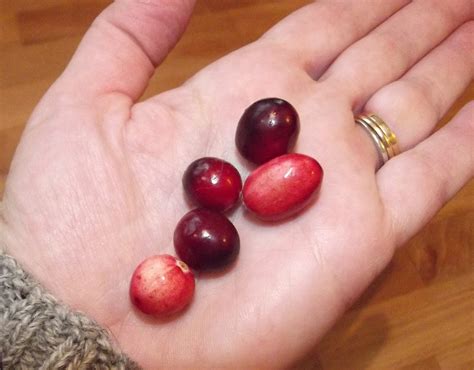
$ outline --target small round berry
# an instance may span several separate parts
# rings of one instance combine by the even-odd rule
[[[164,254],[152,256],[140,263],[132,275],[130,287],[130,297],[133,304],[141,311],[146,314],[158,317],[167,316],[178,312],[184,309],[191,301],[194,293],[195,285],[194,274],[185,263],[172,256]]]
[[[242,181],[239,173],[236,168],[229,163],[221,159],[210,157],[206,157],[197,160],[191,163],[186,170],[183,177],[183,185],[186,192],[191,199],[199,206],[223,212],[233,207],[239,199],[242,187]]]
[[[241,155],[248,160],[256,164],[262,164],[276,157],[286,154],[293,145],[299,132],[299,117],[294,107],[286,101],[278,98],[265,98],[254,103],[246,109],[239,121],[236,133],[235,142],[238,149]]]
[[[191,267],[195,269],[208,269],[219,268],[232,262],[237,256],[240,246],[240,241],[238,233],[235,227],[225,216],[218,212],[201,208],[188,212],[179,222],[174,233],[174,241],[175,249],[179,257]]]

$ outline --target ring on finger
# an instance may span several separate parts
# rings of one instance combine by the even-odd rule
[[[400,153],[397,137],[389,127],[380,117],[372,113],[365,115],[359,115],[355,118],[355,122],[361,125],[371,137],[375,144],[383,164],[385,164],[387,161]]]

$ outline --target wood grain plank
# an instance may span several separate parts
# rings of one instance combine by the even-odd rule
[[[69,2],[53,7],[21,11],[17,13],[17,18],[21,42],[26,45],[30,44],[59,39],[64,37],[81,35],[84,33],[95,18],[112,1],[106,0],[96,0],[92,2]]]
[[[8,173],[13,156],[23,131],[23,127],[11,127],[13,128],[4,129],[0,130],[0,180],[1,188],[3,189],[5,180]],[[0,198],[2,194],[3,196],[3,191],[0,194]]]
[[[228,14],[236,20],[236,26],[241,37],[247,43],[254,41],[260,37],[263,33],[294,11],[312,2],[308,0],[295,0],[290,2],[286,1],[276,1],[272,2],[268,1],[258,1],[250,7],[242,7],[232,8],[227,11]]]
[[[20,35],[19,30],[17,26],[17,21],[15,15],[11,13],[5,13],[0,10],[0,53],[6,45],[14,43],[20,43]]]
[[[24,127],[35,106],[48,88],[52,81],[47,80],[32,81],[27,84],[16,85],[5,88],[0,88],[0,130],[15,127]]]
[[[430,357],[449,352],[470,340],[473,336],[472,315],[474,307],[473,272],[463,276],[430,286],[384,302],[367,306],[360,310],[351,312],[344,317],[320,344],[318,352],[319,362],[323,370],[350,369],[380,370],[401,368]]]
[[[440,366],[435,357],[429,357],[431,358],[421,360],[407,366],[397,369],[400,370],[442,370]]]
[[[389,264],[379,276],[375,280],[353,306],[350,310],[357,310],[372,304],[379,303],[398,296],[403,295],[424,287],[425,285],[409,254],[409,248],[402,248],[397,251]]]
[[[431,223],[415,238],[411,242],[408,250],[411,258],[421,278],[425,283],[429,283],[435,280],[448,279],[452,276],[463,274],[473,270],[474,264],[472,243],[473,239],[472,233],[474,229],[474,211],[472,209],[454,216],[446,217]],[[472,190],[474,184],[470,183],[465,187]],[[472,197],[465,197],[466,202],[472,201]]]
[[[76,3],[80,3],[85,0],[43,0],[39,1],[35,0],[0,0],[0,10],[4,13],[16,13],[20,11],[32,10],[40,10],[49,8],[57,6],[61,6],[72,2]]]
[[[47,79],[52,83],[63,71],[79,43],[81,36],[65,38],[43,43],[27,45],[17,44],[10,44],[4,47],[2,51],[3,56],[0,65],[0,89],[22,84],[29,84],[36,81]]]
[[[458,346],[449,351],[446,351],[436,356],[437,362],[439,363],[441,370],[470,370],[474,369],[474,337],[471,337],[471,339],[465,343]],[[471,317],[471,322],[465,324],[473,326],[474,321],[474,311]]]

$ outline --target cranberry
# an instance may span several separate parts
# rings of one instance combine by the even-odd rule
[[[218,212],[202,208],[198,208],[187,213],[179,222],[174,233],[174,243],[176,251],[179,257],[191,267],[195,269],[209,269],[221,267],[233,261],[236,257],[239,251],[240,245],[240,241],[237,230],[234,226],[225,216]]]
[[[252,162],[257,164],[261,164],[281,155],[288,153],[289,148],[293,145],[299,131],[299,118],[297,112],[291,104],[284,100],[277,98],[267,98],[256,102],[246,109],[238,124],[235,140],[237,148],[243,157]]]
[[[278,220],[292,215],[298,212],[308,204],[312,196],[319,187],[323,176],[323,171],[319,163],[314,159],[308,156],[300,154],[288,154],[276,158],[266,163],[255,170],[247,179],[244,185],[243,192],[243,201],[247,208],[261,218],[265,220]]]
[[[189,304],[193,296],[195,286],[194,275],[186,264],[169,255],[157,255],[148,258],[138,265],[132,276],[130,287],[130,295],[132,303],[143,313],[159,317],[166,316],[179,312]]]
[[[242,186],[242,181],[239,173],[236,168],[227,162],[217,158],[207,157],[196,160],[191,163],[186,170],[183,177],[183,185],[186,192],[192,200],[200,206],[220,211],[225,211],[233,207],[239,199]]]

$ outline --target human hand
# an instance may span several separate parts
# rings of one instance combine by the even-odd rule
[[[408,1],[395,1],[375,6],[370,2],[350,6],[327,2],[311,5],[290,16],[259,40],[208,67],[183,86],[141,103],[136,102],[153,70],[177,38],[192,7],[184,2],[168,8],[119,1],[103,14],[85,38],[68,69],[43,99],[30,121],[16,155],[6,189],[2,227],[10,253],[59,298],[75,308],[83,310],[111,330],[124,350],[146,367],[219,367],[273,367],[287,365],[311,347],[390,259],[394,249],[417,231],[472,175],[472,107],[465,108],[449,126],[425,140],[438,120],[473,77],[469,41],[472,23],[454,30],[471,17],[468,1],[438,2],[445,11],[424,12],[425,4],[413,3],[386,20]],[[195,300],[184,314],[169,322],[156,322],[136,313],[128,299],[128,282],[136,264],[151,254],[173,253],[172,236],[175,225],[187,209],[181,189],[181,174],[191,161],[205,155],[219,156],[238,165],[244,176],[249,170],[236,153],[233,142],[236,124],[241,113],[254,100],[274,95],[289,100],[300,113],[302,126],[296,150],[316,157],[326,170],[318,202],[296,218],[279,224],[261,224],[240,210],[231,217],[241,235],[241,251],[237,264],[224,274],[204,274],[198,283]],[[377,154],[367,134],[353,122],[353,114],[364,107],[382,116],[398,135],[403,153],[377,171]],[[379,23],[381,27],[356,42]],[[444,37],[449,38],[427,55]]]

